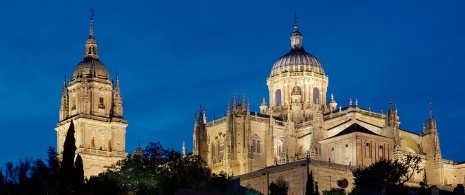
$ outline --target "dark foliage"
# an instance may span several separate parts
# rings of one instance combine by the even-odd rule
[[[228,180],[225,175],[220,175],[212,174],[210,169],[206,168],[204,163],[200,157],[194,155],[183,157],[177,152],[173,150],[168,150],[163,148],[160,143],[150,142],[146,148],[144,156],[132,156],[125,160],[118,163],[119,171],[114,171],[110,170],[95,177],[91,177],[87,185],[89,194],[101,194],[102,192],[112,194],[125,194],[129,193],[142,194],[172,194],[178,189],[208,190],[213,189],[217,189],[225,192]]]
[[[324,195],[346,195],[345,191],[344,189],[336,188],[331,188],[331,190],[327,191],[326,190],[322,192],[323,194]]]
[[[82,159],[80,155],[78,154],[75,161],[74,179],[73,184],[74,194],[84,194],[84,172]]]
[[[359,192],[380,192],[389,188],[394,189],[395,185],[401,182],[401,177],[408,172],[408,168],[401,163],[397,161],[392,161],[383,159],[365,168],[358,168],[352,171],[354,178],[354,183],[356,187]]]

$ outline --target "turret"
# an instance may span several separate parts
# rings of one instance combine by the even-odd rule
[[[432,104],[430,104],[430,117],[427,121],[424,129],[423,142],[422,144],[424,152],[426,153],[426,172],[428,179],[428,183],[435,185],[440,185],[444,184],[443,175],[444,175],[443,166],[442,154],[440,149],[439,138],[435,120],[433,114]]]
[[[196,117],[194,118],[198,121],[195,121],[194,130],[194,155],[198,155],[205,161],[207,161],[208,157],[208,152],[207,137],[205,115],[204,109],[203,109],[201,105],[199,109],[199,114],[198,118]]]
[[[333,93],[331,93],[330,100],[328,104],[329,109],[332,111],[336,110],[337,106],[337,103],[334,99]]]
[[[397,110],[393,110],[393,103],[391,98],[390,101],[390,107],[388,113],[387,111],[386,124],[386,128],[388,128],[388,130],[392,132],[393,139],[394,143],[393,150],[393,159],[401,160],[403,158],[403,154],[401,146],[401,140],[399,132],[399,124],[400,124],[398,115],[397,114]]]
[[[121,117],[123,116],[123,112],[122,99],[120,90],[119,81],[118,75],[116,75],[116,82],[113,94],[112,109],[112,117]]]
[[[263,114],[267,114],[268,106],[266,102],[265,96],[264,98],[263,96],[263,100],[260,106],[260,113]]]
[[[67,86],[66,81],[66,75],[63,84],[61,100],[60,111],[60,121],[64,120],[64,119],[68,118],[69,114],[69,98]]]

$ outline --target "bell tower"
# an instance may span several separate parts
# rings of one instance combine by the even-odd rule
[[[75,126],[76,154],[80,154],[83,160],[84,172],[86,177],[98,174],[114,166],[115,162],[127,158],[127,153],[125,150],[125,138],[127,122],[123,117],[123,108],[118,76],[114,85],[105,66],[99,59],[97,48],[97,42],[94,37],[93,26],[94,9],[91,9],[90,30],[89,36],[86,41],[83,60],[75,67],[68,86],[65,79],[62,91],[59,122],[55,129],[57,132],[57,151],[60,159],[63,152],[64,139],[72,119]]]

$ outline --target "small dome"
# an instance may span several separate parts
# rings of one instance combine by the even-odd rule
[[[110,79],[108,71],[105,66],[99,59],[95,59],[91,57],[85,57],[84,60],[79,63],[74,70],[71,81],[72,81],[79,78],[96,78],[108,80]]]
[[[291,36],[291,48],[290,52],[284,55],[276,61],[272,68],[270,77],[278,75],[289,72],[313,72],[324,75],[324,71],[322,66],[318,60],[312,55],[306,52],[303,46],[302,42],[303,36],[299,31],[297,26],[294,26],[294,30]]]

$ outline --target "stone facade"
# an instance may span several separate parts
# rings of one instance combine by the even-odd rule
[[[241,178],[241,185],[248,185],[262,192],[270,182],[264,183],[266,175],[268,181],[288,183],[291,194],[302,194],[306,176],[305,169],[299,164],[306,156],[310,157],[310,167],[321,191],[336,187],[333,182],[344,179],[350,183],[344,189],[351,189],[353,179],[349,167],[365,167],[383,158],[401,160],[408,154],[422,157],[421,167],[427,172],[428,184],[441,186],[465,184],[465,163],[458,163],[442,159],[438,131],[431,106],[429,118],[423,132],[418,135],[399,128],[400,120],[391,100],[387,113],[377,112],[359,107],[357,99],[349,101],[349,105],[338,108],[333,94],[326,100],[328,81],[322,66],[316,58],[305,51],[302,43],[303,37],[296,25],[291,36],[291,51],[279,58],[272,68],[270,76],[267,80],[269,91],[269,105],[264,97],[258,113],[252,112],[245,96],[239,97],[233,96],[231,101],[227,105],[224,117],[210,122],[206,122],[206,112],[200,107],[199,115],[194,118],[194,154],[201,156],[215,173],[223,173]],[[423,173],[413,175],[410,184],[416,185],[423,180]]]
[[[62,91],[59,122],[55,129],[57,132],[57,151],[60,159],[62,153],[66,134],[72,120],[75,126],[76,148],[77,146],[76,154],[80,154],[83,160],[84,169],[84,173],[86,177],[98,174],[114,166],[115,162],[127,158],[127,153],[125,150],[125,139],[127,123],[123,116],[123,109],[118,77],[116,77],[116,84],[110,80],[110,76],[105,66],[99,59],[96,40],[93,35],[93,20],[91,20],[90,29],[90,34],[86,42],[84,54],[84,59],[76,66],[68,85],[65,77],[65,79]]]

